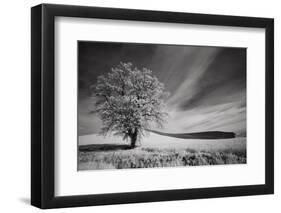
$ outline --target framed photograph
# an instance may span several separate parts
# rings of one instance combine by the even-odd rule
[[[267,194],[274,193],[274,20],[269,18],[244,17],[157,11],[120,9],[94,7],[42,4],[31,8],[31,77],[32,108],[31,171],[31,204],[40,208],[53,208],[145,202]]]

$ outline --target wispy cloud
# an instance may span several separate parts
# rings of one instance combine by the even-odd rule
[[[189,65],[190,66],[185,66],[183,71],[186,75],[184,77],[184,81],[179,85],[177,89],[174,93],[169,99],[167,103],[170,107],[173,107],[181,105],[181,103],[186,102],[190,100],[197,94],[200,89],[199,81],[202,77],[203,75],[208,69],[210,65],[215,59],[217,55],[220,50],[217,48],[198,48],[198,49],[194,54],[198,55],[197,56]],[[185,58],[182,60],[186,60]]]
[[[172,132],[172,133],[185,132],[211,131],[230,131],[238,133],[242,133],[246,131],[246,106],[241,102],[235,102],[224,104],[220,104],[207,107],[198,107],[188,110],[182,111],[178,110],[170,111],[168,121],[165,126],[163,131]]]

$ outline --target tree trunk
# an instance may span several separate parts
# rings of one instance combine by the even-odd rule
[[[130,134],[131,144],[131,148],[135,148],[136,146],[138,131],[136,127],[133,132]]]

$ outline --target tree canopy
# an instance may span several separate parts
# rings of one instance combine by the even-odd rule
[[[106,75],[102,75],[98,77],[97,82],[93,87],[94,96],[96,97],[95,106],[95,111],[99,116],[103,122],[102,133],[105,134],[111,132],[116,135],[121,135],[124,139],[131,138],[131,147],[135,147],[136,143],[144,134],[145,129],[150,129],[154,124],[161,128],[167,114],[164,111],[164,98],[168,95],[164,90],[164,84],[159,81],[156,76],[152,76],[152,71],[146,68],[139,69],[129,62],[127,63],[120,62],[117,66],[112,68]]]

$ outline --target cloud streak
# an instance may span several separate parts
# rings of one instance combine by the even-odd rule
[[[186,76],[184,76],[184,79],[177,89],[168,101],[167,104],[171,106],[172,107],[179,105],[181,105],[181,103],[186,102],[190,100],[198,93],[200,84],[198,86],[199,81],[202,77],[203,75],[208,69],[210,65],[215,59],[220,49],[216,48],[210,48],[206,49],[198,48],[198,52],[197,50],[195,54],[198,55],[191,63],[190,65],[186,67]],[[185,60],[185,58],[182,59]]]

